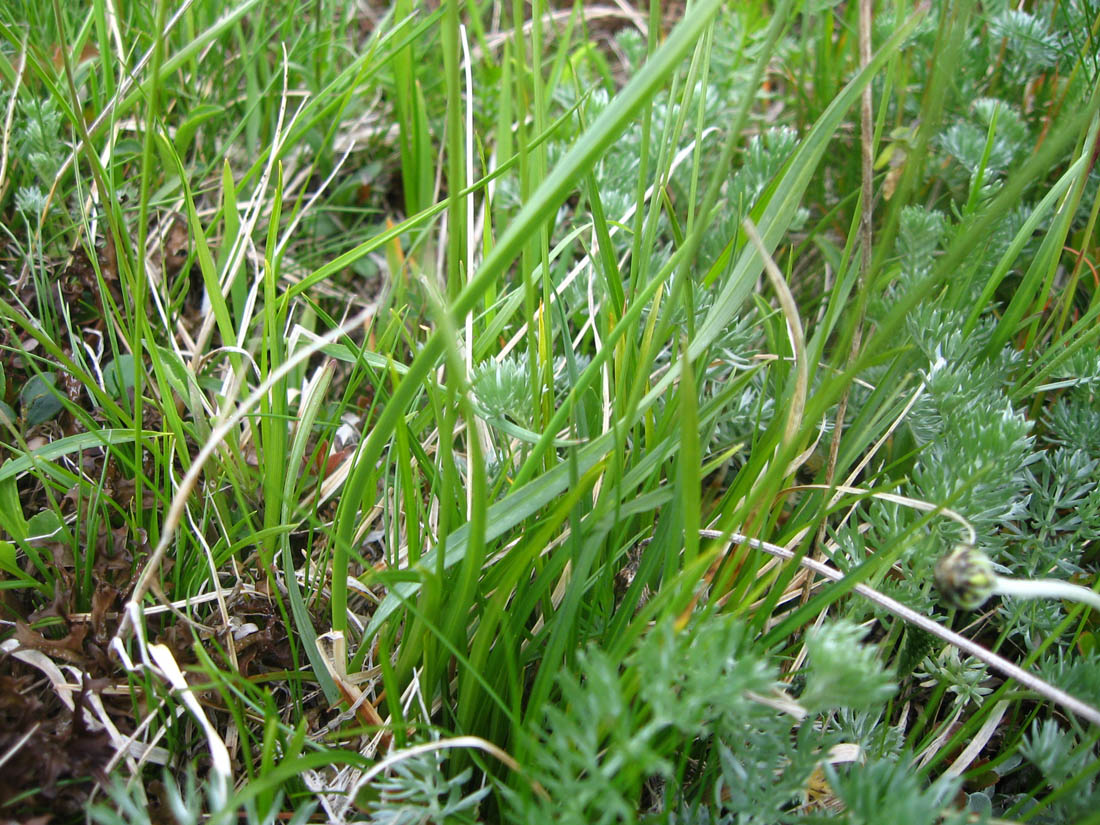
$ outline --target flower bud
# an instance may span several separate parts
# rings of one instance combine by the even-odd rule
[[[977,610],[994,592],[997,579],[992,563],[985,554],[972,545],[960,542],[952,551],[940,558],[936,565],[934,575],[936,585],[944,599],[954,606],[966,610]]]

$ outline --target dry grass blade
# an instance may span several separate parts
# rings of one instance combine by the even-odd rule
[[[460,736],[416,745],[390,755],[373,766],[360,777],[349,792],[349,798],[355,798],[360,790],[377,776],[400,762],[421,754],[447,749],[470,748],[481,750],[493,756],[507,766],[511,770],[523,775],[523,768],[510,754],[491,742],[476,736]],[[545,790],[536,782],[532,784],[532,790],[541,797],[548,798]]]
[[[796,370],[796,382],[787,417],[781,448],[785,450],[790,448],[801,427],[809,381],[804,331],[794,298],[778,267],[768,252],[753,223],[749,218],[745,218],[742,226],[751,243],[756,247],[764,263],[764,269],[772,286],[775,290],[788,327]],[[797,468],[797,463],[793,462],[786,470],[786,474],[792,474]]]
[[[1009,706],[1007,700],[998,702],[990,716],[964,750],[946,770],[944,774],[954,776],[961,776],[978,756],[997,730]]]
[[[264,396],[296,367],[330,344],[347,335],[366,320],[371,312],[365,310],[295,353],[270,373],[268,378],[213,431],[180,483],[162,527],[161,538],[146,564],[125,607],[124,615],[111,647],[122,653],[121,643],[128,631],[136,629],[136,622],[140,612],[140,602],[149,591],[181,520],[186,506],[207,461],[231,430],[235,426],[256,407]],[[231,404],[233,399],[228,399],[226,404]]]
[[[18,94],[14,90],[10,96],[4,120],[2,142],[0,146],[0,199],[4,194],[7,183],[7,169],[13,121]],[[24,73],[26,61],[26,44],[21,49],[14,82],[17,87]]]
[[[179,668],[170,650],[165,645],[155,644],[148,647],[150,656],[169,682],[173,690],[199,723],[206,737],[211,756],[213,772],[232,783],[231,760],[224,741],[207,717]]]

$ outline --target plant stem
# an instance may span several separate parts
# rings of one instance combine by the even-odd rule
[[[1059,580],[1049,579],[1034,580],[996,577],[993,592],[998,595],[1024,599],[1044,598],[1069,600],[1086,604],[1095,609],[1100,611],[1100,594],[1082,586]]]

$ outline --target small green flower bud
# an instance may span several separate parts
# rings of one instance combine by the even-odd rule
[[[944,599],[956,607],[966,610],[976,610],[994,593],[997,581],[997,577],[991,562],[986,555],[971,544],[959,543],[952,551],[940,558],[936,565],[934,575],[936,585]]]

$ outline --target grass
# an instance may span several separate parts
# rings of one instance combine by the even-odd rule
[[[0,657],[0,811],[111,823],[224,821],[537,822],[1095,821],[1100,662],[1094,612],[1072,598],[1096,585],[1100,409],[1097,400],[1098,11],[1088,3],[793,4],[650,7],[266,0],[43,7],[19,0],[0,11],[0,269],[8,286],[0,302]],[[978,547],[989,563],[936,567],[961,543]]]

